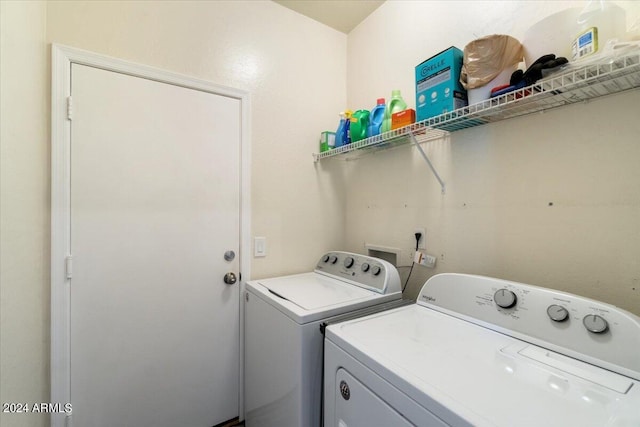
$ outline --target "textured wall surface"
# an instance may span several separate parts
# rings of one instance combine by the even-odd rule
[[[414,298],[427,277],[439,272],[461,272],[488,275],[558,289],[598,299],[640,314],[640,186],[640,171],[634,163],[640,153],[638,142],[640,124],[636,118],[640,95],[637,91],[453,133],[449,138],[422,144],[447,186],[444,194],[416,149],[408,146],[371,155],[346,165],[349,183],[346,210],[347,249],[363,251],[365,242],[403,249],[402,265],[409,265],[414,243],[414,227],[426,227],[427,252],[439,257],[435,270],[415,266],[406,294]],[[584,2],[539,1],[495,2],[427,2],[386,2],[349,35],[348,100],[351,109],[372,108],[377,97],[389,97],[392,89],[400,89],[410,107],[415,107],[414,66],[452,45],[463,49],[468,42],[488,34],[507,33],[521,40],[531,24],[566,7],[583,6]],[[627,21],[639,18],[638,2],[616,2],[627,10]],[[372,45],[384,52],[383,60],[366,52]]]
[[[0,189],[0,402],[33,403],[49,401],[49,234],[50,209],[49,182],[50,177],[48,133],[49,122],[48,57],[45,41],[46,6],[44,2],[3,2],[0,8]],[[12,414],[0,413],[0,426],[45,426],[49,416],[37,414]]]

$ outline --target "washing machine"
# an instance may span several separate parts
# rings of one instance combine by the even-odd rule
[[[640,318],[608,304],[570,294],[524,284],[473,275],[442,274],[430,278],[423,287],[416,304],[329,326],[326,331],[324,425],[330,427],[414,426],[539,427],[640,427]]]
[[[247,282],[245,297],[245,402],[245,422],[246,426],[273,427],[319,427],[321,423],[323,352],[323,334],[320,326],[326,321],[349,312],[353,314],[376,307],[382,307],[401,299],[401,284],[396,268],[384,260],[357,254],[336,251],[323,255],[317,263],[313,272]]]

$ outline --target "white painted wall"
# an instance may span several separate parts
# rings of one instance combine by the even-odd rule
[[[346,210],[347,250],[364,251],[364,242],[401,248],[405,254],[402,264],[407,266],[415,243],[413,235],[415,226],[427,227],[427,251],[440,259],[435,270],[415,266],[406,294],[414,298],[427,277],[439,272],[464,272],[494,276],[554,288],[598,299],[640,314],[640,171],[636,161],[640,157],[638,109],[640,90],[626,94],[454,133],[449,139],[423,145],[447,185],[445,196],[416,149],[409,146],[379,153],[344,165],[349,182]],[[400,89],[410,107],[415,107],[414,66],[453,44],[462,50],[469,41],[492,33],[508,33],[521,40],[529,25],[565,7],[585,5],[583,1],[449,1],[445,2],[387,1],[349,35],[348,60],[348,102],[351,109],[372,108],[377,97],[389,97],[392,89]],[[616,2],[627,9],[629,22],[639,17],[639,2]]]
[[[44,2],[12,2],[0,1],[0,261],[0,402],[49,402],[49,273],[50,169],[48,135],[49,105],[47,48],[45,44],[46,6]],[[10,414],[0,413],[0,426],[42,426],[47,422],[48,416],[35,414]]]
[[[321,252],[342,247],[344,193],[339,181],[342,171],[325,165],[316,169],[311,155],[317,148],[320,131],[334,128],[338,113],[346,103],[346,58],[347,36],[270,1],[89,1],[13,2],[1,1],[2,29],[2,190],[1,194],[2,220],[2,293],[1,402],[49,402],[49,363],[50,151],[49,147],[50,107],[50,43],[59,43],[144,64],[249,91],[252,103],[252,234],[267,237],[268,257],[252,261],[253,278],[310,270]],[[47,416],[2,414],[0,425],[39,426],[48,424]]]

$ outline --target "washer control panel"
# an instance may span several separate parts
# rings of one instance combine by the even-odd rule
[[[434,309],[497,331],[606,368],[640,380],[640,317],[608,304],[567,293],[520,283],[486,277],[461,274],[441,274],[432,277],[425,283],[418,297],[418,304]]]
[[[376,292],[386,294],[400,291],[400,282],[399,275],[396,268],[391,264],[386,261],[373,257],[351,253],[334,251],[325,254],[321,257],[316,266],[315,271],[319,273],[335,277],[361,287],[376,291]]]

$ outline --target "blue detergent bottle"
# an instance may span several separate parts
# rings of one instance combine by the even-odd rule
[[[351,118],[353,114],[353,111],[349,110],[348,110],[344,113],[345,115],[345,120],[346,120],[345,124],[344,137],[345,145],[347,144],[351,144],[352,141],[351,136],[350,126],[351,124]]]
[[[347,144],[346,126],[347,122],[346,116],[345,112],[340,112],[340,118],[339,125],[336,131],[335,136],[335,148],[337,148]]]
[[[367,128],[367,137],[374,136],[380,134],[381,126],[384,118],[384,114],[386,107],[384,98],[378,98],[377,101],[377,105],[371,110],[369,118],[369,125]]]

